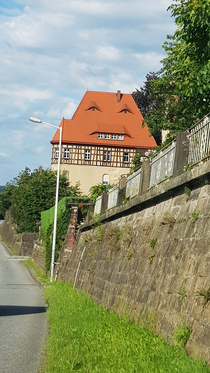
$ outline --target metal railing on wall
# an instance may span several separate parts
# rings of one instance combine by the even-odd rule
[[[188,134],[183,143],[179,135],[178,146],[176,140],[166,148],[160,151],[151,161],[151,166],[150,177],[148,181],[148,189],[177,174],[177,170],[180,171],[179,166],[184,156],[184,163],[182,174],[186,165],[193,165],[205,159],[210,158],[210,113],[188,130],[185,134],[188,133]],[[128,200],[137,196],[141,193],[140,189],[141,179],[143,172],[141,168],[132,174],[127,176],[125,190],[125,196]],[[120,191],[120,183],[107,191],[108,198],[107,209],[111,209],[119,203],[118,199]],[[97,198],[94,210],[95,214],[101,214],[102,198],[101,196]],[[179,161],[177,161],[180,156],[176,152],[180,152],[180,147],[187,147],[184,151],[186,155],[186,160],[183,152]],[[188,148],[187,136],[189,140],[189,150]],[[176,156],[176,165],[175,162],[175,155]]]
[[[118,184],[112,188],[111,189],[107,191],[108,195],[108,204],[107,208],[109,209],[117,206],[118,197],[119,191],[119,184]]]
[[[204,159],[210,157],[210,113],[205,116],[205,117],[187,131],[189,131],[188,139],[189,137],[189,149],[188,164],[192,165],[195,164]]]
[[[98,214],[97,215],[101,213],[102,200],[102,196],[98,196],[100,197],[97,197],[96,202],[94,208],[94,214]]]
[[[141,173],[141,169],[140,169],[135,172],[127,177],[126,195],[126,198],[132,198],[139,194],[140,181]]]
[[[151,163],[151,165],[150,187],[151,187],[155,185],[169,177],[173,176],[173,172],[175,156],[176,143],[174,141],[173,143],[154,157]]]

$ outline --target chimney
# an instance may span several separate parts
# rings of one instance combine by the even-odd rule
[[[38,170],[41,175],[42,171],[42,167],[41,165],[38,169]]]
[[[119,90],[117,90],[117,102],[120,102],[121,98],[121,91]]]

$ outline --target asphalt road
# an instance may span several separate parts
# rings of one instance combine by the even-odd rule
[[[39,364],[47,332],[46,307],[42,288],[40,288],[32,278],[27,270],[19,260],[19,258],[10,256],[2,243],[0,241],[0,373],[35,373]]]

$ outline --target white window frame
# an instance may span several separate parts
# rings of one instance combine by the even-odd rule
[[[105,139],[110,139],[110,134],[106,133],[105,135]]]
[[[103,151],[103,162],[111,162],[111,151]]]
[[[85,151],[84,158],[86,161],[90,161],[91,159],[91,150],[86,149]]]
[[[58,159],[59,157],[59,148],[55,148],[55,159]]]
[[[111,137],[112,140],[117,140],[117,135],[116,134],[112,134]]]
[[[98,133],[98,139],[103,139],[104,138],[104,134],[102,133]]]
[[[124,152],[123,155],[123,163],[129,163],[129,153],[128,152]]]
[[[68,148],[64,148],[64,159],[69,159],[70,157],[70,150]]]
[[[118,136],[118,140],[123,141],[124,139],[124,135],[119,134]]]

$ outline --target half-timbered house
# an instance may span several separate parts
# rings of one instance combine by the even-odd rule
[[[123,94],[119,91],[114,93],[87,91],[71,119],[63,119],[60,124],[62,127],[62,149],[60,170],[68,175],[69,181],[74,185],[79,180],[83,194],[88,194],[90,187],[99,183],[108,184],[115,184],[122,175],[128,174],[132,166],[132,160],[136,153],[143,153],[148,149],[156,146],[155,140],[149,133],[147,125],[143,124],[143,118],[131,95],[132,94]],[[56,171],[59,154],[59,130],[57,130],[52,140],[52,155],[51,168]]]

